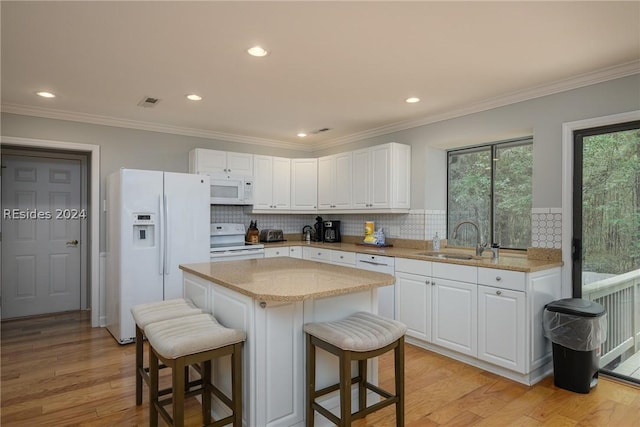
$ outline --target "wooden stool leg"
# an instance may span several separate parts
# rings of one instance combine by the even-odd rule
[[[157,406],[158,394],[158,365],[159,365],[157,356],[151,348],[149,350],[149,423],[150,427],[158,427],[158,410]]]
[[[135,360],[136,366],[135,372],[136,380],[136,405],[138,406],[142,404],[143,396],[142,388],[143,384],[142,370],[144,369],[143,352],[143,334],[141,329],[136,325],[136,355],[135,353],[136,362]]]
[[[358,368],[360,380],[358,384],[359,388],[358,387],[359,403],[359,412],[365,409],[367,404],[366,401],[366,397],[367,391],[365,386],[367,379],[367,359],[363,360],[358,361],[359,370]]]
[[[203,424],[206,425],[210,424],[212,420],[211,413],[212,394],[211,391],[211,361],[209,360],[202,363],[202,391],[203,389],[202,398],[202,410]]]
[[[184,358],[177,358],[173,367],[173,379],[172,384],[173,390],[172,394],[173,406],[173,427],[184,427],[184,400],[185,396],[184,383]]]
[[[234,420],[233,427],[242,427],[242,423],[243,415],[242,411],[243,389],[242,364],[242,343],[236,343],[234,346],[234,350],[232,356],[233,360],[232,367],[232,392]]]
[[[315,389],[316,363],[316,349],[312,342],[312,336],[306,333],[306,373],[307,379],[306,408],[306,427],[314,427],[314,410],[312,404],[314,400]]]
[[[343,351],[339,357],[340,381],[340,410],[341,416],[340,415],[341,427],[347,427],[351,425],[351,351]]]
[[[401,337],[398,341],[397,346],[394,351],[395,371],[395,393],[398,398],[396,405],[396,426],[400,427],[404,426],[404,337]]]

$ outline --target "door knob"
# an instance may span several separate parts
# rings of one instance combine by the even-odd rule
[[[75,240],[67,241],[66,244],[68,246],[77,246],[79,242],[76,238]]]

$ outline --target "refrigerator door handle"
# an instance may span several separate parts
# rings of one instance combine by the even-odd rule
[[[157,228],[158,228],[159,244],[159,249],[158,253],[159,259],[159,275],[163,275],[164,267],[163,263],[164,257],[164,224],[165,220],[164,219],[164,214],[162,194],[158,198],[158,204],[159,220]]]
[[[165,193],[164,200],[165,217],[164,226],[165,241],[164,260],[164,273],[169,275],[171,271],[170,258],[170,250],[171,246],[170,239],[170,227],[169,229],[170,220],[169,211],[170,213],[169,204],[169,198]]]

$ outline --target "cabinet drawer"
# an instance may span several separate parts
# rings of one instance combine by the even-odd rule
[[[276,248],[265,248],[265,250],[264,254],[265,258],[278,257],[282,257],[289,256],[289,248],[285,247],[280,247]]]
[[[291,246],[293,247],[289,247],[289,256],[293,258],[302,258],[302,247],[298,246]]]
[[[403,272],[420,275],[427,276],[432,276],[432,263],[429,261],[418,260],[403,258],[396,258],[395,263],[395,272]]]
[[[434,277],[443,278],[451,280],[472,283],[477,283],[477,267],[468,266],[453,264],[438,262],[432,262],[432,276]]]
[[[355,266],[356,262],[356,252],[351,252],[332,250],[330,256],[332,263],[345,264],[352,266]]]
[[[484,285],[519,291],[525,291],[525,273],[515,271],[484,268],[478,268],[478,283]]]
[[[326,262],[331,262],[331,251],[327,249],[323,249],[311,247],[304,247],[303,250],[303,258],[317,261]]]

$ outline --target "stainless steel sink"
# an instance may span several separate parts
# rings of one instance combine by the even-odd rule
[[[470,260],[474,258],[472,255],[460,254],[445,253],[439,252],[422,252],[417,254],[420,255],[439,258],[446,259],[447,259]]]

